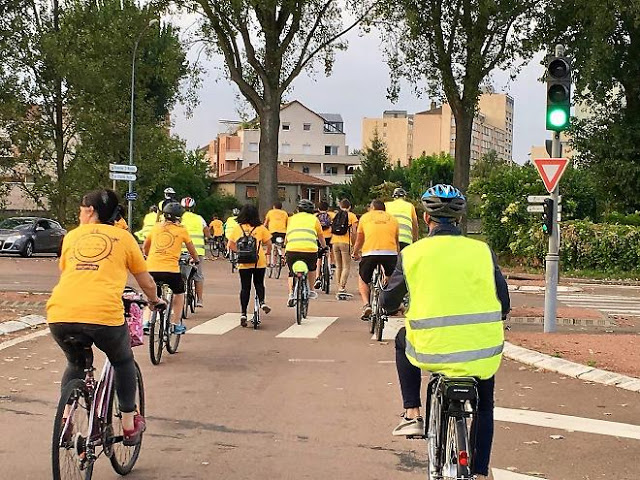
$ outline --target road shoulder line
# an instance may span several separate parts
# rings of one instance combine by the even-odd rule
[[[587,366],[560,358],[553,357],[549,355],[505,342],[503,353],[505,357],[518,362],[570,377],[595,383],[614,386],[618,388],[635,392],[640,392],[640,379],[634,377],[623,375],[608,371]]]

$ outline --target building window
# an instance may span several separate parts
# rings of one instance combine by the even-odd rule
[[[328,175],[337,175],[338,173],[338,167],[336,166],[327,166],[325,167],[325,171],[324,173]]]
[[[302,149],[303,154],[311,154],[311,145],[309,144],[303,144]]]
[[[282,200],[280,201],[286,200],[286,187],[278,187],[278,200]]]
[[[286,154],[290,153],[290,144],[286,143],[282,143],[281,146],[280,153]]]
[[[282,126],[282,130],[285,131],[289,131],[290,129],[290,123],[283,123]]]
[[[325,145],[325,155],[338,155],[338,146],[329,145]]]
[[[310,172],[310,171],[309,167],[305,166],[303,167],[302,168],[302,173],[309,174]]]
[[[250,142],[249,145],[249,151],[252,152],[258,152],[259,150],[259,144],[256,142]]]
[[[257,186],[246,186],[246,198],[251,199],[257,198]]]
[[[311,124],[309,123],[304,123],[303,126],[303,130],[306,131],[310,131],[311,129]]]

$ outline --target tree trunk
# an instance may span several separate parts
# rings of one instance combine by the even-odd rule
[[[54,90],[54,144],[56,161],[57,193],[53,207],[59,221],[66,223],[67,220],[66,215],[67,195],[65,169],[65,157],[64,120],[64,102],[62,90],[63,88],[63,79],[56,75]],[[54,8],[54,27],[57,36],[59,33],[59,5],[57,0],[54,0],[53,4]]]
[[[455,157],[453,184],[465,194],[469,186],[470,170],[470,160],[473,122],[474,118],[474,109],[470,112],[462,108],[456,113],[454,112],[456,124]],[[461,223],[462,232],[466,233],[467,229],[467,218],[465,214]]]
[[[272,101],[260,114],[259,172],[258,199],[258,204],[261,218],[264,218],[266,212],[270,209],[277,199],[277,193],[278,181],[277,177],[279,130],[280,122],[280,103],[278,98],[276,101]]]

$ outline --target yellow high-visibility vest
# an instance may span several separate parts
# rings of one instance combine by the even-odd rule
[[[237,220],[237,216],[231,216],[226,220],[225,225],[224,233],[227,240],[229,240],[236,226],[238,226]]]
[[[387,212],[395,217],[399,225],[399,242],[409,244],[413,244],[413,213],[414,207],[411,203],[401,199],[396,199],[396,200],[384,203]]]
[[[487,379],[493,376],[498,369],[501,361],[504,339],[501,305],[496,293],[494,267],[491,251],[485,243],[460,236],[441,235],[425,238],[405,248],[401,254],[404,274],[410,297],[410,305],[406,315],[406,356],[412,364],[420,368],[452,377],[472,376]]]
[[[198,215],[191,212],[185,212],[182,217],[181,224],[186,229],[190,236],[196,250],[199,256],[205,256],[205,247],[203,225],[204,220]],[[188,251],[184,247],[183,252]]]
[[[157,217],[157,213],[153,212],[149,212],[151,213],[146,214],[143,220],[143,224],[141,230],[135,232],[135,235],[139,241],[144,242],[149,233],[156,223]]]
[[[287,225],[286,242],[286,251],[301,252],[313,252],[318,250],[318,238],[316,228],[318,221],[317,217],[311,213],[301,212],[290,217]]]

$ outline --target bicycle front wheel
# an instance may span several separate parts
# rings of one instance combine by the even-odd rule
[[[448,417],[446,433],[446,438],[444,444],[444,459],[442,471],[442,476],[443,480],[463,480],[472,479],[470,467],[469,437],[468,435],[467,420],[463,417]]]
[[[122,442],[123,437],[122,420],[122,414],[120,411],[118,398],[114,388],[112,394],[112,401],[108,413],[107,420],[107,424],[111,426],[111,431],[112,437],[108,440],[111,444],[112,452],[110,456],[110,461],[114,471],[120,475],[125,475],[131,472],[139,456],[141,448],[141,443],[134,446],[125,446]],[[138,411],[143,417],[145,412],[145,403],[144,388],[142,376],[139,366],[135,362],[137,391],[136,402]]]
[[[173,295],[171,293],[166,312],[167,317],[165,320],[165,330],[167,338],[166,343],[166,348],[169,354],[174,354],[177,352],[180,341],[182,335],[176,334],[171,321],[171,315],[173,300]],[[180,315],[179,319],[174,320],[174,324],[180,326],[184,325],[184,320]],[[185,296],[184,302],[187,303],[186,294]]]
[[[166,309],[161,312],[156,310],[153,312],[149,324],[149,349],[151,362],[156,366],[160,363],[162,354],[164,347],[164,317],[167,313],[168,305]]]
[[[54,480],[91,480],[93,467],[93,461],[87,458],[87,441],[89,418],[92,410],[89,395],[83,380],[75,379],[67,383],[62,392],[58,405],[54,422],[52,442],[52,474]]]
[[[322,289],[326,295],[330,293],[330,272],[328,260],[325,255],[322,262]]]
[[[296,321],[298,325],[301,325],[301,321],[303,317],[303,303],[302,282],[300,278],[295,279],[294,287],[296,308]]]

